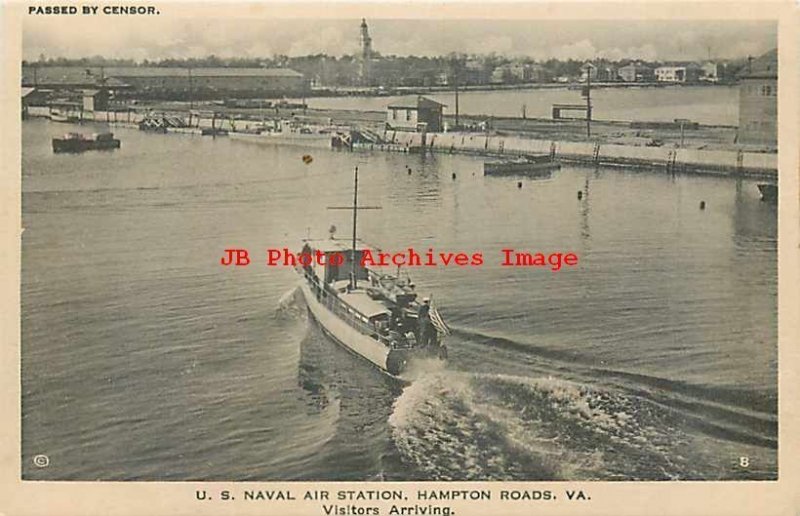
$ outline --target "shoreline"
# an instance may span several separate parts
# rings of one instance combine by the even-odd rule
[[[681,131],[665,126],[646,130],[629,128],[630,123],[618,121],[594,121],[592,138],[585,137],[585,120],[563,120],[507,118],[496,118],[490,131],[419,133],[386,130],[383,112],[317,110],[305,109],[303,116],[293,112],[290,118],[299,123],[335,126],[338,133],[347,134],[349,138],[359,134],[368,134],[371,140],[353,145],[355,151],[362,148],[399,152],[463,153],[488,157],[508,157],[549,155],[566,162],[584,163],[596,166],[642,167],[674,173],[695,173],[777,180],[777,152],[758,152],[743,146],[733,146],[727,141],[735,135],[735,128],[728,126],[699,126],[693,130]],[[249,133],[260,121],[236,115],[236,110],[214,111],[213,117],[195,117],[193,126],[164,127],[164,132],[202,134],[203,129],[225,130],[237,138],[246,136],[255,143],[282,145],[302,145],[309,142],[300,132],[295,139],[291,133],[265,138]],[[138,128],[140,122],[153,114],[152,110],[142,112],[129,110],[125,112],[97,112],[83,118],[84,123]],[[48,107],[29,112],[30,117],[45,118],[49,116]],[[171,109],[160,114],[180,117],[189,113],[178,110]],[[324,146],[330,148],[334,147],[332,134]],[[464,125],[475,118],[459,117]],[[282,118],[280,112],[270,120]],[[684,146],[675,142],[684,139]],[[283,120],[290,115],[283,112]]]
[[[382,90],[378,87],[361,88],[357,87],[321,87],[311,90],[307,98],[337,98],[342,97],[375,98],[421,94],[450,93],[454,92],[453,86],[402,86],[386,88]],[[459,92],[482,92],[553,89],[580,90],[583,84],[579,82],[559,83],[545,82],[533,83],[464,85],[459,87]],[[626,89],[684,87],[735,87],[736,83],[713,83],[709,82],[689,83],[649,81],[641,82],[608,81],[610,82],[592,82],[592,88],[603,89]]]

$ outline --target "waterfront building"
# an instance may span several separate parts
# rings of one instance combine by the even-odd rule
[[[108,108],[110,95],[107,89],[88,89],[83,91],[83,111],[87,112],[102,111],[106,111]]]
[[[30,87],[21,87],[21,109],[23,118],[27,117],[28,113],[28,108],[32,106],[41,106],[45,105],[48,94],[48,92]]]
[[[387,106],[387,115],[386,126],[388,130],[423,132],[441,132],[443,128],[443,109],[445,105],[422,96],[419,96]]]
[[[653,69],[640,63],[632,63],[619,68],[617,72],[621,80],[625,82],[643,82],[652,81],[654,78],[654,74]]]
[[[701,65],[701,76],[700,78],[702,81],[715,83],[719,81],[718,64],[709,61]]]
[[[739,125],[737,135],[737,142],[745,144],[757,144],[773,146],[777,145],[777,94],[778,72],[777,49],[773,50],[750,62],[744,73],[740,76],[739,97]]]
[[[108,75],[128,84],[134,90],[134,95],[155,98],[212,98],[246,96],[263,96],[302,95],[308,92],[308,82],[302,74],[287,68],[188,68],[166,67],[124,67],[107,69]]]
[[[99,88],[106,88],[112,90],[123,90],[129,88],[125,83],[107,74],[104,67],[60,66],[22,66],[21,86],[26,87],[42,88],[54,90],[75,90]]]
[[[540,82],[545,82],[547,78],[546,70],[540,65],[529,63],[523,63],[518,62],[514,63],[509,63],[498,66],[492,72],[490,82],[496,84],[500,84]]]
[[[612,67],[601,63],[597,65],[587,62],[581,68],[580,82],[586,82],[588,75],[592,81],[605,82],[612,82],[617,80],[617,71]]]
[[[210,98],[256,96],[300,96],[308,91],[308,82],[302,74],[287,68],[196,68],[131,66],[127,67],[23,67],[22,85],[30,87],[36,86],[59,90],[105,89],[141,98],[163,98],[184,99],[191,96],[195,98]]]
[[[511,65],[506,64],[497,67],[492,71],[490,82],[494,84],[500,84],[507,83],[518,82],[512,73],[511,69]]]
[[[662,82],[676,82],[681,83],[686,81],[686,68],[682,66],[662,66],[655,69],[655,76],[657,81]]]
[[[655,77],[658,82],[683,83],[692,83],[698,81],[702,75],[703,71],[701,67],[693,63],[682,65],[662,66],[655,69]]]

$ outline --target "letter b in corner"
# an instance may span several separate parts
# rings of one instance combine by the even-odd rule
[[[249,264],[250,260],[248,252],[246,249],[225,249],[225,255],[220,261],[220,265],[227,266],[233,265],[238,266],[245,266]]]

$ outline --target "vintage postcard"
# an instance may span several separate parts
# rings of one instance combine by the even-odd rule
[[[0,515],[262,514],[279,516],[605,514],[798,515],[798,200],[798,14],[793,3],[335,3],[325,4],[21,1],[3,5],[3,369],[5,420]]]

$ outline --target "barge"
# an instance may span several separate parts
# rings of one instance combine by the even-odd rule
[[[93,150],[110,150],[120,148],[121,144],[120,139],[115,139],[113,133],[96,133],[89,136],[79,133],[67,133],[61,138],[53,138],[52,143],[53,153],[78,153]]]

